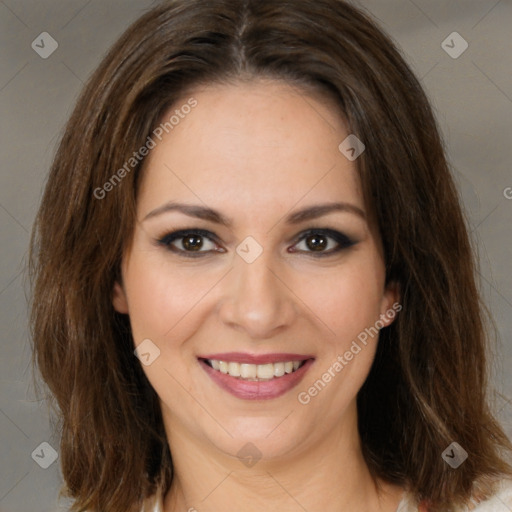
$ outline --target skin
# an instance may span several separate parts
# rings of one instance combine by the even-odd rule
[[[158,358],[143,369],[159,397],[175,470],[173,485],[164,500],[164,512],[236,510],[336,511],[347,510],[396,511],[403,489],[372,479],[362,456],[357,426],[356,395],[368,375],[375,353],[377,338],[372,339],[307,405],[300,404],[296,395],[306,390],[329,369],[338,356],[346,352],[361,331],[371,326],[400,299],[395,285],[386,286],[381,241],[364,203],[356,168],[337,148],[349,134],[334,104],[317,95],[302,93],[282,82],[257,80],[249,83],[210,86],[192,93],[199,104],[150,152],[138,197],[138,218],[131,247],[127,249],[122,265],[122,282],[115,285],[113,303],[118,312],[129,314],[136,346],[148,338],[161,350]],[[244,400],[231,395],[211,381],[196,357],[218,352],[295,353],[315,356],[314,363],[298,386],[278,398],[267,400]],[[171,231],[194,228],[212,231],[218,240],[203,238],[202,257],[191,259],[156,242]],[[357,243],[321,258],[305,241],[296,241],[306,229],[329,228],[343,233]],[[230,227],[174,211],[145,216],[170,201],[205,206],[216,210],[232,222]],[[335,211],[292,225],[286,217],[309,206],[342,201],[362,210],[364,217],[350,211]],[[248,235],[254,238],[264,251],[254,262],[248,263],[235,252],[237,247]],[[250,441],[263,457],[252,467],[245,466],[236,453]],[[329,237],[326,252],[339,244]],[[172,244],[183,250],[180,239]]]

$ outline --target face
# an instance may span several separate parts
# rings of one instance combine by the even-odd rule
[[[201,446],[201,450],[233,455],[251,441],[267,459],[311,449],[322,440],[341,433],[351,438],[356,430],[356,395],[370,371],[378,339],[374,329],[391,323],[397,296],[395,288],[385,286],[385,271],[380,239],[364,203],[355,165],[337,147],[349,134],[334,105],[321,98],[301,93],[283,83],[258,81],[248,84],[211,86],[190,94],[198,103],[150,152],[138,194],[138,218],[131,247],[127,250],[122,263],[122,284],[115,284],[114,308],[129,315],[136,347],[144,341],[145,373],[160,399],[165,426],[172,446],[186,438]],[[172,111],[189,101],[185,97]]]

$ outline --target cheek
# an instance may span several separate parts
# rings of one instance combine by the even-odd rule
[[[317,318],[319,323],[325,326],[326,341],[335,346],[336,350],[341,350],[346,346],[368,327],[374,326],[379,317],[382,303],[384,284],[384,271],[382,263],[371,254],[367,256],[362,253],[361,258],[352,258],[350,264],[338,266],[338,268],[308,276],[297,289],[297,295],[301,297]]]
[[[129,265],[126,269],[126,288],[129,299],[130,319],[136,345],[143,338],[154,338],[161,341],[175,337],[177,333],[186,330],[201,309],[201,300],[214,286],[219,277],[211,273],[189,270],[177,272],[161,257],[141,253],[132,255]]]
[[[319,356],[312,373],[300,386],[297,396],[300,407],[304,407],[304,413],[316,417],[322,417],[326,423],[338,421],[340,414],[353,404],[370,371],[375,356],[378,340],[378,332],[375,328],[375,324],[379,318],[382,293],[380,277],[353,267],[322,280],[318,279],[307,288],[313,309],[326,328],[322,330],[324,334],[319,342]]]
[[[135,346],[139,345],[143,340],[150,339],[160,351],[159,356],[149,365],[141,367],[162,401],[173,410],[178,410],[190,401],[190,394],[199,395],[194,385],[194,377],[199,370],[192,356],[193,344],[186,343],[204,322],[208,302],[205,298],[206,293],[209,298],[212,290],[219,278],[214,272],[203,272],[191,270],[176,272],[176,268],[169,264],[162,255],[142,251],[132,253],[124,274],[127,295],[129,299],[130,320]]]

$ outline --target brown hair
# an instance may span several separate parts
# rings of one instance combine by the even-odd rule
[[[139,509],[144,498],[161,486],[167,491],[172,478],[172,464],[157,397],[134,354],[128,318],[113,311],[112,286],[120,276],[120,261],[134,231],[137,182],[144,159],[99,199],[97,193],[145,142],[165,113],[182,96],[196,86],[260,77],[283,80],[300,88],[313,87],[336,99],[351,130],[367,147],[357,161],[366,203],[375,212],[384,246],[387,280],[399,282],[403,310],[394,323],[381,331],[375,363],[358,396],[359,426],[365,459],[373,475],[410,488],[418,498],[430,500],[433,510],[453,510],[455,505],[466,502],[477,483],[512,472],[503,457],[512,447],[489,410],[486,394],[486,337],[469,239],[434,117],[424,92],[390,39],[363,12],[340,0],[172,0],[154,8],[134,23],[113,47],[88,82],[69,121],[56,155],[31,238],[31,273],[34,284],[31,321],[35,361],[54,398],[61,432],[61,465],[69,494],[77,499],[72,510],[123,512]],[[470,456],[456,471],[444,463],[440,453],[456,440]]]

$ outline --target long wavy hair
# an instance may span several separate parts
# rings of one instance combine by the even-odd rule
[[[52,411],[57,415],[65,493],[75,499],[72,511],[138,512],[144,499],[158,489],[169,490],[174,470],[157,397],[134,354],[129,319],[113,310],[111,289],[120,275],[121,258],[133,235],[137,189],[144,158],[112,185],[112,176],[143,146],[168,109],[196,86],[266,78],[284,81],[302,91],[318,91],[336,101],[351,132],[364,142],[366,150],[356,161],[367,208],[375,214],[383,243],[387,280],[399,283],[403,310],[394,323],[381,331],[375,361],[358,397],[358,422],[365,460],[374,476],[410,489],[418,499],[428,499],[433,511],[450,510],[467,501],[473,491],[512,471],[507,461],[512,446],[490,411],[487,386],[489,336],[475,278],[475,264],[466,224],[431,107],[421,86],[388,36],[362,11],[341,0],[172,0],[158,5],[135,22],[115,44],[88,81],[67,124],[53,163],[32,235],[30,265],[32,283],[31,324],[35,368],[46,383]],[[440,454],[455,440],[470,454],[456,471],[446,464]]]

